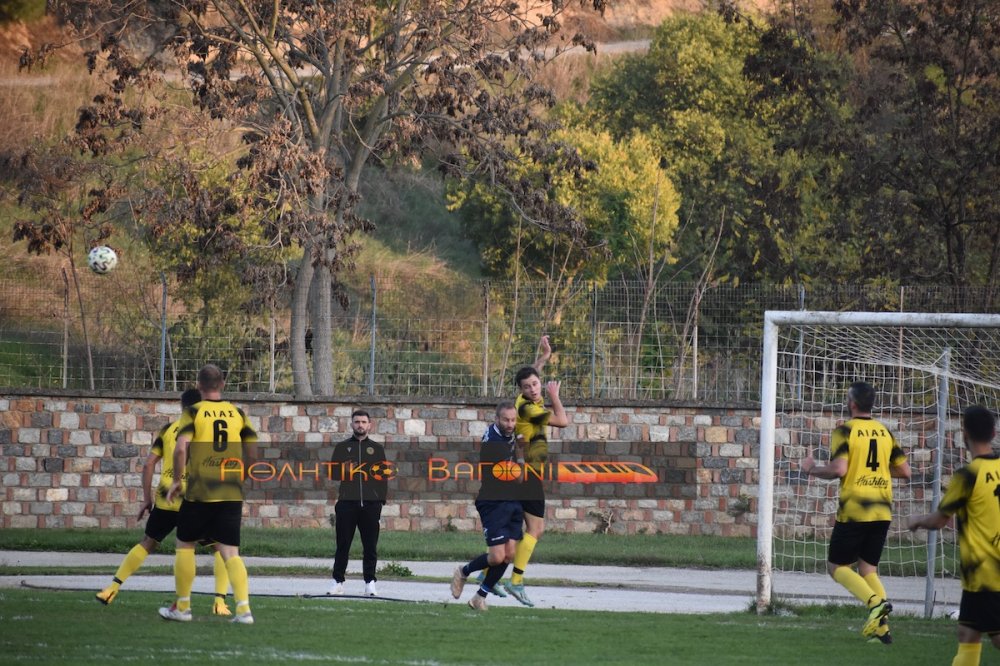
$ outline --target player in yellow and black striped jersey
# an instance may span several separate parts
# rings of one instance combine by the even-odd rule
[[[865,382],[854,382],[848,390],[847,405],[851,418],[832,432],[830,447],[830,464],[818,466],[811,456],[802,460],[801,468],[807,475],[840,481],[838,511],[829,546],[828,569],[831,577],[867,606],[868,613],[861,632],[866,638],[884,643],[892,643],[887,617],[892,608],[878,574],[878,568],[892,516],[892,478],[910,479],[911,472],[904,453],[889,428],[871,416],[876,396],[875,388]]]
[[[952,666],[974,666],[980,664],[982,634],[987,634],[995,647],[1000,648],[1000,458],[992,448],[996,427],[996,417],[986,408],[978,405],[967,408],[963,414],[963,439],[972,457],[969,464],[955,472],[936,511],[932,513],[910,517],[909,526],[911,530],[924,528],[937,530],[945,526],[951,516],[955,516],[960,554],[962,587],[963,591],[959,613],[958,650],[952,662]]]
[[[253,624],[249,603],[249,587],[246,569],[239,552],[243,491],[243,471],[256,456],[257,434],[242,410],[222,398],[223,374],[217,366],[208,364],[198,372],[198,387],[204,399],[185,410],[179,422],[173,460],[174,469],[185,469],[186,486],[183,490],[184,500],[179,511],[175,563],[176,602],[170,607],[160,609],[159,614],[166,620],[191,621],[190,596],[195,576],[194,546],[199,540],[208,539],[222,556],[232,585],[237,611],[233,621],[243,624]],[[167,493],[168,502],[182,493],[181,480],[175,478]]]
[[[173,478],[173,453],[180,420],[164,425],[158,433],[152,445],[142,471],[144,502],[138,515],[139,521],[149,511],[143,540],[131,549],[120,565],[110,585],[96,594],[97,600],[106,605],[113,603],[123,582],[140,568],[148,554],[156,550],[165,537],[175,529],[181,501],[180,496],[173,501],[165,499]],[[215,598],[213,614],[224,615],[231,614],[225,602],[225,598],[229,583],[228,574],[220,554],[215,553]],[[183,410],[200,401],[202,396],[197,389],[190,389],[181,394],[181,406]],[[152,492],[152,478],[157,464],[161,464],[161,471],[156,490]]]
[[[859,416],[849,420],[834,430],[831,437],[830,456],[831,461],[842,459],[847,462],[846,472],[840,479],[839,499],[836,520],[843,523],[892,521],[892,468],[906,463],[906,457],[893,434],[885,425],[869,416]]]
[[[540,475],[531,471],[548,460],[547,427],[566,427],[569,421],[559,395],[560,381],[549,381],[545,385],[552,409],[545,408],[540,372],[551,356],[551,348],[548,336],[542,335],[539,344],[539,352],[533,365],[521,368],[515,375],[515,384],[520,392],[515,401],[517,416],[515,431],[519,444],[524,449],[525,471],[522,505],[526,527],[522,539],[518,542],[511,579],[504,583],[504,589],[522,603],[529,606],[534,605],[528,598],[524,589],[523,574],[537,543],[544,531],[545,499]]]

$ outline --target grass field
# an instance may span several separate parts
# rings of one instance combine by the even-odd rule
[[[539,548],[532,559],[536,562],[558,564],[591,564],[598,562],[613,565],[745,569],[756,569],[756,542],[750,538],[648,534],[625,535],[545,532],[543,548]],[[134,545],[141,536],[141,529],[91,529],[8,529],[0,531],[0,549],[124,553]],[[466,559],[478,542],[476,532],[412,532],[382,531],[379,544],[380,560],[456,561]],[[244,528],[242,552],[252,556],[332,558],[333,538],[331,529],[308,529]],[[883,555],[881,570],[882,575],[923,575],[925,563],[909,549],[887,548]],[[825,572],[825,564],[814,559],[784,557],[782,562],[786,570]],[[958,565],[949,556],[939,558],[939,565],[955,571]],[[172,553],[174,541],[172,535],[162,544],[161,553]],[[823,542],[808,551],[823,554],[827,547]],[[360,557],[360,545],[357,539],[351,558]]]
[[[693,616],[638,613],[607,613],[499,607],[477,614],[461,604],[254,597],[255,626],[236,626],[206,614],[209,597],[195,597],[195,620],[185,624],[160,621],[155,609],[172,601],[167,594],[131,592],[107,607],[95,603],[92,592],[47,591],[16,589],[0,591],[0,662],[41,664],[125,661],[265,664],[281,663],[442,664],[808,664],[812,666],[875,663],[881,666],[949,663],[954,653],[954,622],[906,617],[893,620],[894,645],[868,644],[859,636],[857,608],[811,607],[796,610],[794,615],[761,617],[748,613]],[[995,656],[984,649],[984,664]]]
[[[547,532],[544,537],[545,547],[538,549],[532,561],[548,563],[591,564],[598,562],[627,566],[684,566],[751,569],[755,566],[755,544],[753,539],[703,536],[574,534]],[[0,530],[0,549],[120,553],[125,554],[142,536],[141,528],[131,529],[8,529]],[[380,561],[387,562],[392,560],[449,561],[465,560],[480,545],[481,537],[476,532],[416,532],[382,531],[379,542]],[[241,551],[247,555],[256,556],[333,558],[332,529],[307,529],[243,528]],[[172,534],[163,543],[160,552],[172,554],[174,542]],[[351,558],[360,557],[360,540],[356,538]]]
[[[496,605],[482,615],[458,603],[412,602],[253,596],[255,626],[232,626],[207,614],[208,596],[195,596],[195,620],[188,625],[160,621],[155,609],[172,601],[170,594],[131,591],[106,608],[94,602],[93,592],[0,589],[0,663],[89,663],[113,660],[176,662],[181,660],[243,663],[492,664],[855,664],[871,661],[880,665],[949,664],[954,652],[954,621],[908,617],[893,618],[894,645],[868,644],[858,634],[860,619],[857,606],[779,606],[778,615],[760,617],[750,612],[708,615],[675,615],[655,613],[606,613]],[[743,569],[754,566],[753,540],[655,535],[578,535],[549,533],[535,561],[557,563],[683,566]],[[125,553],[139,538],[139,529],[122,530],[0,530],[0,549]],[[480,543],[477,534],[384,532],[380,541],[380,560],[385,566],[399,560],[463,560]],[[332,557],[331,530],[244,529],[244,551],[247,555]],[[294,576],[315,573],[279,567],[273,571],[255,570],[253,575]],[[45,568],[32,566],[0,571],[4,574],[45,573]],[[984,664],[1000,664],[989,648],[984,649]],[[168,573],[151,565],[143,573]],[[167,541],[162,552],[173,552],[173,541]]]

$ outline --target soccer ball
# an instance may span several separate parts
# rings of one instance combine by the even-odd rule
[[[101,275],[109,273],[116,267],[118,260],[116,252],[111,248],[107,246],[96,246],[89,252],[87,262],[90,269],[96,273]]]

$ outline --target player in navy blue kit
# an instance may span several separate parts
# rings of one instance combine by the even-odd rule
[[[452,597],[459,599],[469,574],[488,568],[486,575],[469,604],[475,610],[487,610],[486,597],[503,576],[514,557],[517,543],[522,537],[523,511],[518,495],[521,469],[517,462],[517,441],[515,431],[517,412],[512,402],[501,402],[496,409],[496,420],[484,433],[480,450],[480,466],[481,486],[475,505],[480,515],[488,551],[455,570],[451,584]]]

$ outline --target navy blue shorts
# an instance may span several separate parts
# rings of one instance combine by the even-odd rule
[[[480,500],[475,503],[476,508],[480,515],[485,539],[488,546],[494,546],[504,544],[510,540],[520,540],[523,535],[523,511],[520,502],[507,500]]]

